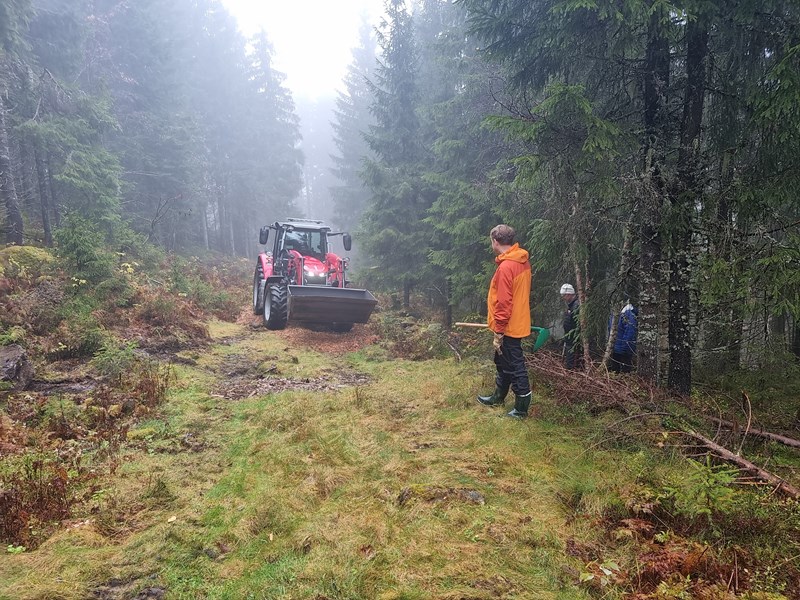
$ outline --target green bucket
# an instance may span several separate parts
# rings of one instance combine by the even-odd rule
[[[534,352],[541,348],[548,340],[550,335],[550,331],[548,328],[532,327],[532,334],[536,334],[536,338],[532,348],[530,352]]]

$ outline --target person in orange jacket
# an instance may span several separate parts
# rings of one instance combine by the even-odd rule
[[[522,338],[528,337],[531,332],[530,306],[531,270],[528,252],[515,243],[515,230],[508,225],[499,224],[490,231],[492,249],[496,256],[497,267],[490,284],[488,295],[488,326],[494,333],[494,360],[496,367],[496,389],[491,396],[477,396],[481,404],[489,406],[503,405],[510,388],[515,392],[515,408],[507,415],[516,418],[527,418],[532,395],[521,343]]]

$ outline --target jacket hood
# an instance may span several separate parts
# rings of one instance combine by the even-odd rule
[[[506,251],[495,258],[495,262],[498,264],[505,260],[509,260],[520,263],[524,263],[529,260],[529,255],[527,251],[519,247],[519,243],[516,243]]]

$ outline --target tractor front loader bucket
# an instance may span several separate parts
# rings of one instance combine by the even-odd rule
[[[289,293],[290,321],[322,323],[366,323],[377,304],[376,298],[367,290],[361,289],[315,286],[307,286],[289,285]]]

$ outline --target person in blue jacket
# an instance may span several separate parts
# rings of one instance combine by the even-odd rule
[[[617,328],[617,333],[612,353],[609,367],[610,371],[617,373],[627,373],[632,371],[633,367],[633,362],[636,351],[636,342],[638,330],[637,318],[638,310],[628,301],[620,313]]]

